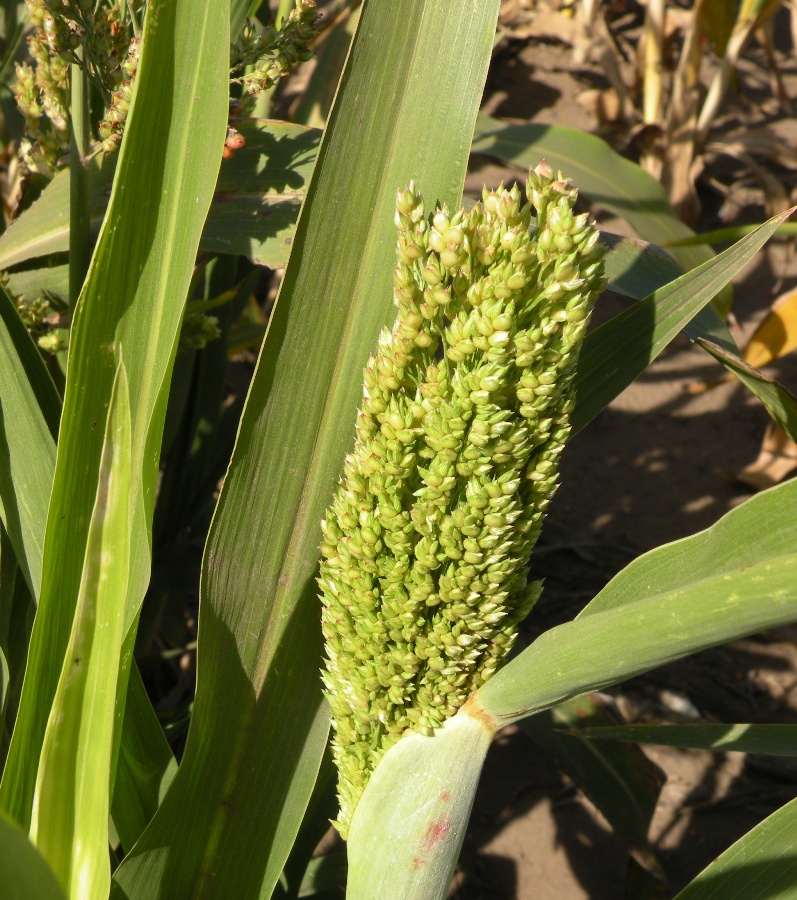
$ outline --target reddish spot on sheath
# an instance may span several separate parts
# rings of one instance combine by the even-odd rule
[[[451,795],[449,791],[445,790],[440,794],[440,800],[444,803],[449,803],[451,799]]]
[[[425,835],[425,843],[431,849],[446,837],[451,827],[451,821],[445,818],[430,822]]]

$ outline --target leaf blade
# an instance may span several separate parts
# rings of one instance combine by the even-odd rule
[[[149,576],[149,536],[169,376],[201,228],[210,202],[226,126],[227,108],[226,30],[230,21],[225,3],[154,0],[148,11],[135,91],[125,131],[110,204],[72,327],[64,416],[69,425],[60,434],[46,531],[41,600],[33,633],[20,710],[0,790],[0,803],[19,823],[28,824],[39,751],[70,630],[84,556],[87,526],[95,494],[102,435],[95,426],[106,415],[120,342],[125,348],[125,364],[136,391],[131,395],[133,428],[134,524],[126,628],[134,622]],[[121,691],[127,680],[124,670],[119,682]],[[120,696],[119,715],[125,706]]]
[[[26,834],[0,810],[0,882],[7,900],[66,900],[66,896],[58,881],[42,855],[35,848]]]
[[[55,457],[55,442],[60,416],[60,399],[38,351],[5,290],[0,286],[0,445],[0,510],[10,540],[32,594],[37,597],[40,589],[45,519],[50,494]]]
[[[590,333],[584,341],[575,378],[576,406],[572,420],[574,433],[580,430],[634,380],[672,339],[750,260],[776,230],[779,224],[794,211],[790,210],[776,216],[732,247],[645,298]]]
[[[797,556],[793,552],[796,524],[791,513],[797,482],[773,488],[726,515],[713,528],[642,555],[611,581],[575,620],[550,630],[495,675],[476,695],[485,712],[504,722],[513,721],[590,690],[600,689],[701,649],[797,619],[797,592],[793,582]],[[746,529],[762,515],[770,526],[757,539]],[[784,522],[782,537],[769,528],[777,521]],[[706,558],[714,564],[701,565]]]
[[[606,740],[661,745],[685,748],[731,751],[792,757],[797,756],[797,725],[742,724],[727,725],[722,724],[652,725],[640,724],[578,728],[572,729],[574,735],[591,740]]]
[[[415,176],[427,192],[454,205],[460,198],[476,107],[492,43],[498,3],[369,0],[325,136],[240,428],[238,440],[207,545],[201,603],[197,698],[185,757],[169,793],[150,827],[115,875],[121,896],[179,895],[192,890],[200,879],[207,896],[228,896],[233,884],[243,894],[268,893],[278,878],[312,786],[326,739],[328,716],[320,692],[320,626],[314,578],[322,517],[352,435],[362,367],[380,329],[391,317],[394,191]],[[416,111],[428,100],[427,83],[452,100],[436,117],[421,122]],[[463,65],[451,68],[436,49],[440,34],[446,35],[449,46],[462,48]],[[263,782],[254,785],[241,774],[257,763]],[[165,870],[161,847],[181,863]],[[235,769],[220,770],[214,759],[233,759]],[[274,731],[285,728],[287,707],[293,714],[276,747]],[[193,803],[199,784],[205,793],[201,808]],[[213,734],[213,746],[200,736]],[[174,828],[177,820],[193,828]],[[234,804],[236,817],[225,814]]]
[[[792,800],[750,831],[715,860],[676,896],[676,900],[743,900],[750,897],[763,898],[789,897],[793,892],[797,877],[797,857],[794,852],[793,836],[797,825],[797,800]]]
[[[102,900],[110,886],[107,821],[109,816],[115,702],[124,628],[124,602],[129,574],[131,515],[132,442],[128,384],[124,364],[120,364],[112,395],[104,438],[96,500],[90,521],[84,569],[69,643],[43,741],[33,805],[31,837],[70,896]]]

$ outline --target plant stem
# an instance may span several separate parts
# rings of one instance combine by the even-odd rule
[[[645,54],[643,120],[646,124],[658,124],[661,119],[662,78],[663,34],[664,27],[665,5],[664,0],[654,0],[648,4],[647,10],[645,32]]]
[[[90,190],[87,160],[90,148],[89,83],[82,65],[83,47],[77,51],[81,64],[72,64],[70,72],[71,81],[70,156],[70,229],[69,252],[69,307],[74,308],[83,285],[90,261]]]
[[[277,28],[286,20],[294,5],[294,0],[280,0],[275,18],[275,24]]]
[[[135,38],[140,39],[141,35],[141,30],[135,11],[133,0],[127,0],[127,5],[133,28]]]

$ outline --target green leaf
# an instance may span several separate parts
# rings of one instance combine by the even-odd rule
[[[149,579],[151,518],[157,480],[159,451],[170,376],[183,309],[201,231],[216,179],[227,118],[227,47],[228,7],[214,0],[157,0],[149,5],[134,97],[129,115],[108,210],[75,316],[72,330],[64,411],[45,538],[41,598],[34,628],[20,710],[0,790],[0,803],[20,824],[28,823],[41,743],[69,637],[85,553],[88,526],[97,486],[102,439],[100,424],[106,417],[120,344],[125,348],[125,365],[132,386],[131,413],[133,424],[133,530],[130,579],[125,606],[125,630],[130,635]],[[129,658],[124,656],[119,677],[120,692],[126,687]],[[121,695],[117,707],[119,727],[125,703]]]
[[[578,618],[632,604],[639,600],[686,589],[706,577],[716,578],[731,577],[737,572],[793,552],[797,538],[797,521],[794,516],[794,505],[797,501],[797,481],[791,481],[750,497],[746,502],[729,512],[708,529],[683,539],[662,546],[640,556],[608,583],[579,614]]]
[[[506,724],[588,691],[600,689],[697,651],[797,619],[797,519],[792,515],[797,499],[797,482],[789,482],[760,494],[728,514],[708,530],[644,554],[615,577],[575,620],[545,632],[531,646],[505,666],[475,695],[485,712]]]
[[[283,122],[245,120],[237,128],[247,143],[233,158],[222,162],[210,211],[203,228],[200,249],[209,252],[248,255],[254,262],[272,267],[284,266],[291,248],[297,218],[315,162],[321,137],[320,130]],[[16,293],[35,298],[46,290],[66,299],[68,291],[68,270],[64,264],[69,242],[69,172],[63,172],[56,176],[33,205],[0,236],[0,269],[11,269],[8,286]],[[114,155],[90,166],[92,230],[96,233],[104,217],[118,159]]]
[[[56,459],[55,438],[60,417],[61,402],[40,354],[4,291],[0,287],[0,370],[4,375],[0,392],[0,421],[5,439],[5,452],[0,455],[0,497],[6,498],[3,506],[9,513],[20,512],[16,518],[21,536],[16,554],[27,563],[24,573],[33,595],[37,596],[41,580],[42,556],[48,507]],[[136,778],[153,766],[149,778],[160,778],[169,765],[175,765],[136,671],[136,679],[126,701],[135,713],[135,726],[125,717],[125,738],[128,743],[123,752],[123,775],[115,789],[115,810],[118,830],[129,838],[136,837],[154,812],[151,796],[157,797],[157,788],[148,792]],[[30,627],[27,621],[31,599],[18,586],[8,597],[9,606],[2,609],[4,627],[0,645],[6,649],[11,670],[10,725],[16,712],[25,664]],[[137,827],[125,826],[124,820],[135,815],[138,809],[139,817]],[[134,754],[132,741],[138,742]]]
[[[4,528],[0,522],[0,648],[3,658],[4,675],[2,701],[0,709],[0,761],[5,758],[16,716],[27,654],[27,649],[35,611],[35,605],[14,554],[12,546]]]
[[[6,292],[0,286],[0,510],[4,524],[25,578],[33,595],[39,597],[46,510],[49,502],[55,458],[55,442],[60,416],[60,399],[39,352]]]
[[[797,756],[797,725],[725,724],[699,724],[695,725],[632,725],[597,727],[573,728],[570,733],[581,738],[600,741],[604,740],[662,745],[686,748],[732,751],[792,757]]]
[[[745,361],[738,352],[734,352],[718,344],[700,337],[696,342],[719,362],[755,395],[759,398],[773,419],[793,440],[797,440],[797,397],[775,379]]]
[[[437,900],[447,895],[468,820],[483,761],[493,736],[490,726],[480,719],[469,715],[466,705],[440,728],[432,739],[410,731],[385,754],[371,776],[353,815],[348,840],[349,872],[346,900],[371,900],[383,897],[395,897],[404,900]]]
[[[177,771],[177,764],[149,701],[137,667],[132,665],[130,672],[124,719],[113,791],[112,817],[123,850],[129,851],[154,815]]]
[[[336,794],[337,772],[329,747],[323,757],[314,789],[307,807],[304,819],[288,858],[275,893],[274,898],[286,897],[291,900],[302,895],[302,890],[308,890],[308,882],[313,880],[309,873],[314,869],[313,854],[326,833],[337,812],[337,798]],[[323,866],[317,871],[319,876],[318,890],[335,887],[335,884],[323,883],[324,878],[337,879],[337,883],[345,882],[346,856],[343,852],[343,869]]]
[[[607,289],[615,293],[637,300],[642,300],[655,291],[673,281],[683,274],[682,268],[667,254],[654,244],[601,231],[600,239],[606,250],[604,257],[604,270],[608,282]]]
[[[345,884],[348,867],[347,857],[344,850],[321,857],[313,858],[308,865],[298,893],[299,898],[311,897],[324,892],[335,892],[331,896],[340,897],[340,890]]]
[[[761,225],[757,224],[749,224],[726,227],[669,241],[662,242],[662,247],[674,248],[707,244],[718,244],[734,242],[756,230]],[[797,236],[797,223],[783,223],[777,233],[777,238],[785,238]]]
[[[797,858],[794,851],[794,836],[797,829],[797,800],[793,800],[774,813],[749,832],[716,859],[682,891],[677,895],[676,900],[773,900],[793,897],[797,880]]]
[[[125,366],[120,359],[104,435],[97,494],[89,526],[85,560],[73,625],[43,743],[35,790],[30,837],[48,862],[70,897],[101,900],[107,896],[111,877],[108,849],[108,829],[115,704],[124,630],[124,601],[127,591],[132,518],[131,513],[132,450],[129,393]]]
[[[0,812],[0,884],[2,888],[4,900],[66,900],[66,896],[57,879],[45,860],[33,845],[26,834],[2,812]]]
[[[203,232],[199,248],[210,252],[246,255],[254,262],[274,268],[285,265],[293,242],[297,219],[315,163],[321,137],[319,130],[283,122],[253,120],[241,122],[238,129],[247,144],[231,159],[223,161],[212,205]]]
[[[10,680],[10,676],[9,667],[3,650],[0,647],[0,729],[4,725],[8,695]]]
[[[118,895],[127,897],[186,896],[202,887],[203,897],[268,896],[278,880],[308,801],[327,739],[328,713],[320,688],[321,635],[315,578],[321,519],[353,438],[355,412],[362,390],[362,368],[382,326],[393,319],[392,295],[395,237],[393,222],[396,190],[413,178],[428,197],[459,204],[478,99],[484,83],[498,9],[497,1],[464,4],[459,0],[369,0],[342,80],[298,226],[294,246],[248,398],[235,449],[208,540],[201,593],[196,703],[184,757],[174,782],[152,823],[115,874]]]
[[[572,418],[574,433],[584,427],[644,370],[669,343],[692,319],[753,257],[793,209],[772,218],[759,229],[719,255],[656,291],[590,333],[584,341],[575,378],[577,405]]]

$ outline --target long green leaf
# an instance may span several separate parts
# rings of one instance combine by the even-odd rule
[[[797,881],[797,855],[794,844],[794,836],[797,829],[797,800],[793,800],[774,813],[749,832],[716,859],[682,891],[677,895],[676,900],[777,900],[786,900],[795,896]]]
[[[203,897],[268,896],[279,877],[312,788],[327,737],[328,713],[320,692],[320,618],[314,578],[322,517],[352,438],[363,367],[383,325],[390,321],[395,238],[393,226],[395,191],[414,177],[428,198],[459,204],[477,104],[486,74],[498,8],[497,0],[368,0],[339,90],[298,226],[294,246],[241,423],[237,444],[208,540],[201,593],[196,702],[184,758],[172,787],[150,826],[115,875],[120,897],[187,896],[201,890]]]
[[[591,740],[606,740],[671,746],[675,747],[731,751],[792,757],[797,756],[797,725],[732,724],[700,724],[696,725],[634,725],[589,727],[572,729],[571,734]]]
[[[45,514],[49,501],[55,458],[55,441],[60,415],[60,400],[37,349],[6,292],[0,286],[0,510],[4,524],[25,578],[33,595],[38,598],[41,576]]]
[[[0,883],[4,900],[66,900],[66,896],[57,879],[45,860],[29,840],[28,835],[24,832],[2,812],[0,812]]]
[[[509,722],[584,691],[603,688],[691,653],[797,619],[797,602],[793,594],[796,556],[790,553],[731,575],[704,579],[685,590],[667,593],[612,610],[554,629],[536,642],[534,652],[513,667],[506,667],[504,677],[484,693],[485,709]],[[616,647],[614,658],[608,659],[607,645]],[[537,677],[532,689],[525,680]]]
[[[0,715],[0,761],[5,759],[16,715],[35,610],[35,605],[16,559],[12,546],[4,528],[0,522],[0,651],[3,655],[4,677]]]
[[[0,803],[19,823],[28,824],[41,742],[69,636],[81,576],[89,520],[97,483],[102,435],[97,426],[106,416],[121,343],[130,380],[133,429],[133,534],[125,626],[130,634],[149,578],[150,559],[149,536],[168,383],[185,299],[202,227],[216,179],[227,114],[227,49],[228,5],[218,0],[153,0],[148,9],[139,70],[108,211],[76,312],[72,331],[63,418],[46,531],[41,594],[19,714],[0,791]],[[126,688],[129,659],[122,659],[119,690]],[[123,694],[116,707],[120,725],[124,706]]]
[[[769,490],[759,493],[728,513],[706,530],[655,549],[637,558],[602,589],[579,614],[578,618],[631,604],[639,600],[684,589],[706,577],[718,578],[731,577],[740,570],[792,552],[797,544],[797,519],[793,516],[797,497],[797,481],[790,481]]]
[[[662,242],[662,246],[673,248],[706,244],[721,244],[736,241],[755,230],[759,226],[755,224],[746,224],[727,227],[665,242]],[[797,223],[783,223],[778,232],[778,238],[787,238],[797,236]]]
[[[27,562],[26,580],[36,600],[41,580],[41,549],[44,543],[46,520],[56,458],[55,441],[60,415],[61,401],[38,351],[4,291],[0,290],[0,360],[3,376],[0,380],[0,410],[3,422],[12,421],[13,427],[5,429],[5,451],[0,457],[0,472],[12,472],[8,478],[0,477],[0,497],[6,496],[6,509],[20,511],[22,541],[16,555]],[[122,755],[122,772],[115,789],[115,823],[126,847],[130,847],[157,807],[158,783],[175,765],[136,671],[125,708],[135,718],[131,721],[125,718],[126,743]],[[22,684],[30,627],[27,621],[31,600],[20,584],[7,597],[11,607],[2,609],[3,632],[0,636],[0,647],[6,648],[10,670],[11,690],[6,727],[13,724]],[[3,748],[7,743],[4,732]]]
[[[580,430],[633,381],[675,336],[753,257],[793,209],[776,216],[732,247],[635,304],[589,334],[581,352],[575,382],[577,405],[572,418],[574,432]]]
[[[123,849],[127,852],[138,839],[155,813],[177,771],[177,764],[150,703],[136,666],[131,666],[124,718],[112,798],[112,819]]]
[[[124,607],[128,581],[131,528],[131,430],[129,392],[124,363],[120,361],[107,421],[95,503],[89,527],[86,556],[73,625],[43,743],[33,805],[31,837],[70,896],[76,900],[103,900],[107,897],[111,876],[108,849],[108,831],[115,700],[124,629]]]
[[[789,482],[761,494],[725,516],[709,530],[646,553],[616,576],[596,597],[576,620],[549,630],[495,675],[475,696],[485,711],[504,723],[532,714],[563,700],[610,685],[699,650],[797,619],[797,519],[793,514],[797,497],[797,482]]]

